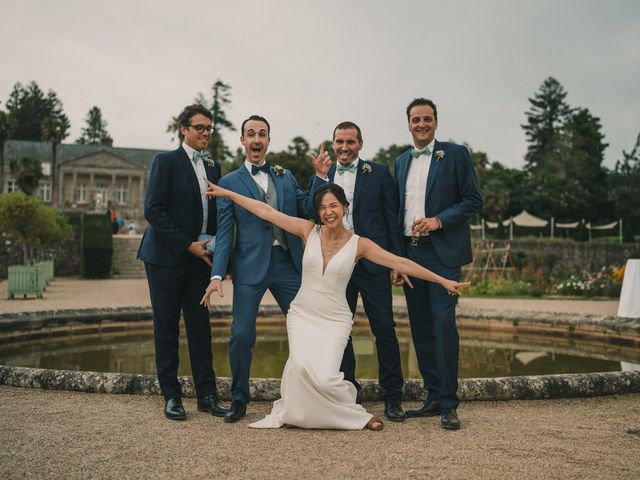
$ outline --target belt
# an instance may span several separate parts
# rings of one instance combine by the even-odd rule
[[[404,236],[405,242],[410,246],[418,247],[421,246],[428,246],[432,245],[432,241],[430,236],[426,235],[420,236]]]

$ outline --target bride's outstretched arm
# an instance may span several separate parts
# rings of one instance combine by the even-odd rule
[[[224,197],[234,202],[260,218],[266,221],[274,224],[290,233],[295,235],[305,240],[314,225],[310,221],[287,215],[273,208],[267,204],[220,187],[204,178],[208,185],[208,189],[205,195],[209,197]]]
[[[360,237],[358,245],[358,257],[363,257],[373,262],[403,274],[442,285],[450,294],[460,294],[459,288],[470,284],[470,282],[458,282],[444,278],[406,258],[397,256],[385,250],[372,241],[364,237]]]

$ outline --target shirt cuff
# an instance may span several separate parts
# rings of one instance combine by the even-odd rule
[[[437,217],[435,217],[439,224],[439,229],[443,229],[443,225],[441,220],[436,216]]]
[[[219,275],[215,275],[210,278],[210,281],[217,279],[222,281],[222,277]]]
[[[316,176],[326,182],[329,182],[328,175],[327,177],[323,177],[317,174],[316,175]]]

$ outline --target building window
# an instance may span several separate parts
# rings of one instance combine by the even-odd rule
[[[18,190],[15,181],[11,180],[8,180],[7,183],[7,190],[6,188],[7,193],[10,193]]]
[[[86,187],[84,183],[80,183],[76,185],[75,199],[75,203],[82,204],[86,203]]]
[[[127,202],[127,190],[125,186],[121,185],[117,188],[116,193],[116,199],[117,203],[121,205],[125,205]]]
[[[44,203],[51,203],[51,183],[49,182],[42,182],[39,186],[39,196]]]
[[[97,208],[107,204],[108,196],[108,188],[106,184],[96,184],[95,203]]]

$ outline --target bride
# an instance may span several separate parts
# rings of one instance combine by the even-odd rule
[[[289,356],[281,379],[281,399],[274,402],[272,412],[262,420],[249,425],[253,428],[279,428],[283,425],[319,429],[361,429],[382,430],[383,422],[356,403],[356,390],[352,383],[345,381],[339,369],[342,357],[353,324],[352,315],[346,300],[345,292],[355,264],[361,257],[406,275],[440,284],[452,295],[460,293],[458,288],[467,284],[446,279],[405,258],[393,255],[365,237],[361,237],[343,227],[343,217],[348,207],[344,192],[340,186],[330,183],[322,185],[315,194],[313,204],[321,225],[314,226],[310,221],[283,214],[264,203],[227,190],[207,181],[209,197],[226,197],[257,216],[298,236],[305,242],[301,287],[290,307],[286,320],[289,346]],[[210,308],[211,291],[209,287],[200,302]]]

